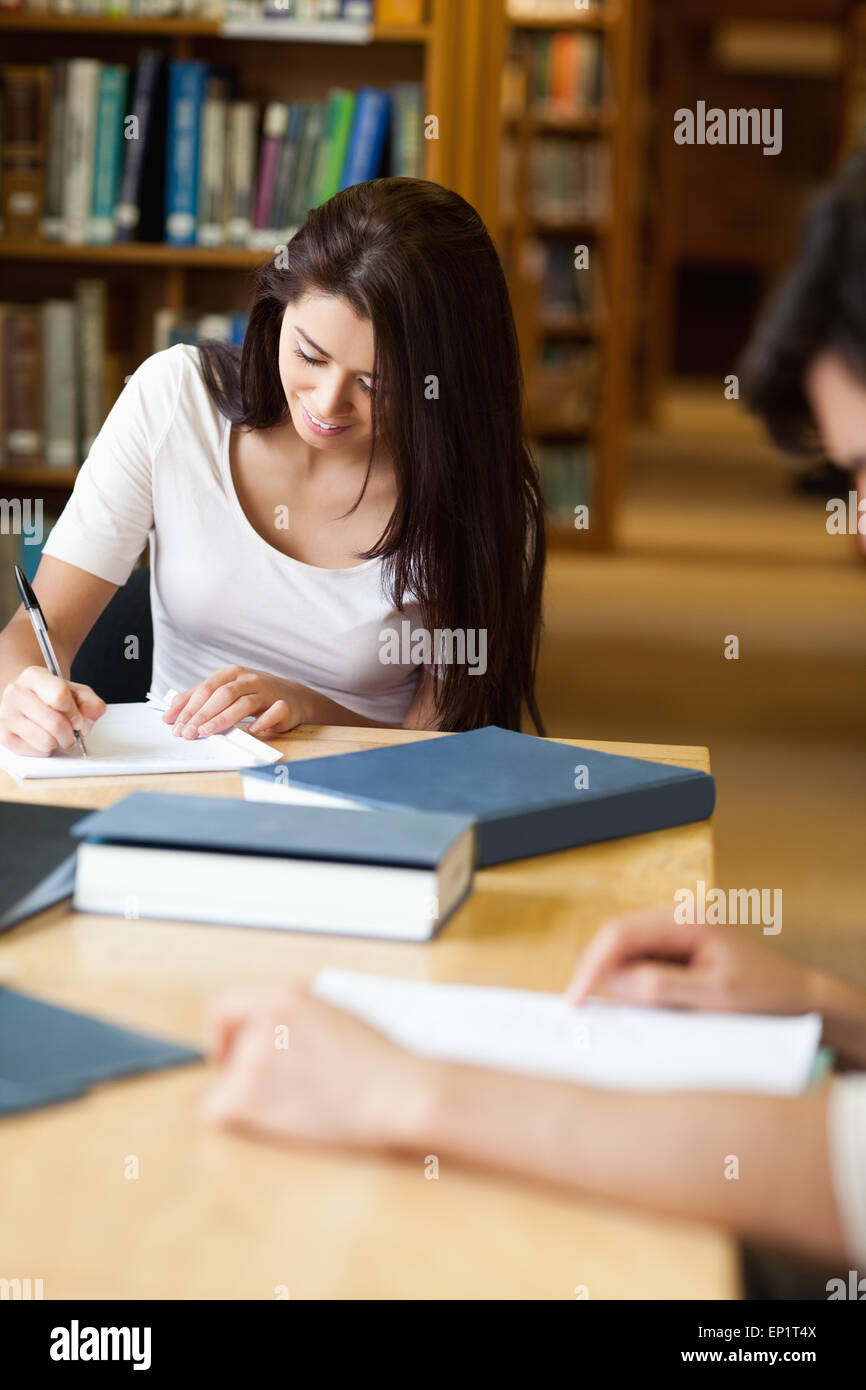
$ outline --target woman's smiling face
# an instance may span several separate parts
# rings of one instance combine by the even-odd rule
[[[279,370],[291,417],[298,435],[310,446],[324,449],[368,446],[372,432],[372,401],[375,342],[372,324],[359,318],[343,299],[309,292],[286,307],[282,322],[279,350]]]

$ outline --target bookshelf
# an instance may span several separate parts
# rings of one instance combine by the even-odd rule
[[[142,48],[155,49],[165,60],[202,59],[216,69],[230,67],[237,72],[237,95],[262,109],[270,102],[322,100],[329,88],[392,87],[408,82],[421,84],[421,112],[439,117],[439,138],[427,140],[419,131],[424,176],[458,190],[475,205],[495,233],[498,213],[497,182],[489,155],[497,136],[499,83],[505,27],[497,0],[425,0],[420,22],[349,21],[239,20],[184,16],[121,16],[57,14],[31,9],[0,9],[0,47],[3,65],[48,66],[56,58],[92,58],[133,68]],[[175,246],[153,241],[93,244],[0,236],[0,304],[39,304],[52,298],[70,298],[70,283],[80,277],[97,277],[105,283],[108,304],[106,410],[127,374],[153,351],[153,320],[158,309],[239,312],[248,306],[252,272],[272,251],[244,246]],[[46,509],[59,510],[74,481],[75,469],[45,466],[45,459],[34,459],[31,467],[0,466],[0,492],[7,497],[45,496]]]
[[[504,153],[501,225],[502,243],[510,278],[527,385],[529,431],[539,457],[549,505],[548,534],[555,547],[605,549],[614,543],[623,429],[628,410],[632,315],[634,192],[631,176],[637,105],[635,95],[643,0],[602,0],[595,8],[583,11],[531,14],[528,3],[507,10],[510,69],[505,86],[502,126]],[[556,35],[597,35],[593,50],[603,67],[604,80],[586,109],[585,73],[571,103],[560,91],[558,101],[538,101],[538,62],[547,63],[555,81],[556,65],[569,64],[537,41],[557,43]],[[570,176],[571,151],[596,146],[601,185],[607,177],[608,198],[590,213],[574,206],[559,214],[537,202],[545,171],[555,171],[558,161]],[[568,247],[587,246],[589,265],[573,275],[594,274],[592,307],[547,304],[553,259],[551,243],[557,243],[560,263]],[[590,514],[573,517],[573,507],[586,504]],[[587,397],[583,407],[571,397]],[[539,384],[550,375],[549,390]]]

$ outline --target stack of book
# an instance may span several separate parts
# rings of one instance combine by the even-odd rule
[[[592,452],[588,444],[580,442],[559,442],[543,441],[533,444],[533,451],[540,471],[544,500],[548,511],[556,521],[573,521],[576,507],[591,504],[591,492],[594,464]]]
[[[107,287],[103,280],[83,279],[72,283],[74,299],[51,299],[40,305],[0,303],[0,463],[7,469],[75,468],[89,449],[104,420],[108,404],[118,388],[119,364],[107,340]]]
[[[599,356],[597,346],[566,342],[552,341],[544,344],[529,385],[528,394],[531,418],[543,434],[545,429],[560,431],[586,429],[595,415],[598,400]]]
[[[210,312],[203,314],[192,309],[181,309],[163,308],[156,311],[154,318],[153,351],[157,352],[182,343],[197,344],[204,340],[218,340],[238,345],[243,343],[249,315],[239,312]]]
[[[22,10],[119,18],[128,16],[147,17],[192,17],[217,21],[237,19],[285,19],[306,22],[371,22],[374,10],[373,0],[0,0],[0,10]],[[385,14],[392,8],[409,13],[398,13],[397,22],[419,21],[422,15],[414,13],[420,7],[420,0],[379,0],[378,8]]]
[[[564,140],[559,134],[538,137],[533,143],[530,155],[530,205],[533,216],[543,222],[564,225],[602,220],[608,215],[610,204],[610,152],[606,143],[598,139]]]
[[[73,283],[73,300],[51,299],[39,305],[0,304],[0,466],[11,470],[76,469],[85,457],[123,383],[123,364],[129,354],[122,351],[125,301],[118,292],[109,297],[108,284],[102,279],[83,279]],[[160,308],[154,314],[153,351],[159,351],[179,343],[197,343],[206,338],[241,344],[246,330],[246,313]]]
[[[551,240],[537,243],[537,251],[543,295],[542,308],[544,327],[548,330],[566,329],[575,323],[599,317],[603,312],[602,276],[600,265],[601,252],[595,245],[587,255],[588,264],[577,266],[576,248],[570,243]]]
[[[274,248],[288,240],[310,210],[340,190],[386,172],[420,177],[423,161],[421,87],[404,83],[390,91],[333,89],[324,101],[268,102],[262,111],[250,101],[236,99],[233,76],[196,59],[165,62],[157,51],[141,50],[134,70],[84,57],[57,61],[51,66],[3,66],[0,117],[0,232],[8,238],[42,237],[74,244],[158,240],[177,246]]]
[[[544,33],[521,34],[521,47],[524,53],[529,77],[529,99],[533,113],[539,117],[565,117],[598,111],[604,106],[606,92],[606,54],[603,36],[598,32],[561,30]]]

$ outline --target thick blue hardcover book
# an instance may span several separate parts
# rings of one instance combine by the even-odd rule
[[[280,787],[288,801],[326,797],[368,808],[469,816],[476,824],[479,867],[707,819],[715,806],[715,782],[709,774],[677,766],[606,753],[489,726],[474,731],[377,749],[248,770],[243,773],[246,794],[255,798],[257,784],[267,784],[268,801]]]
[[[390,122],[390,99],[387,93],[373,88],[361,88],[357,94],[353,126],[340,185],[341,189],[376,178],[380,172],[382,163],[386,138]]]
[[[165,241],[173,245],[191,245],[196,243],[199,179],[200,128],[208,68],[204,62],[197,60],[178,60],[171,63],[169,72],[165,209]]]
[[[135,792],[107,809],[89,814],[76,823],[70,833],[76,838],[106,843],[243,854],[420,868],[436,868],[450,847],[472,828],[467,816],[441,815],[410,817],[399,814],[363,818],[353,811],[272,805],[228,799]]]

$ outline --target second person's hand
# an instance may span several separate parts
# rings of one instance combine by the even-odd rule
[[[675,922],[672,909],[631,915],[604,923],[581,957],[566,993],[576,1003],[583,1003],[591,993],[599,991],[621,1003],[666,1007],[779,1014],[806,1012],[817,1006],[818,980],[816,974],[741,934],[749,928],[683,924]]]

